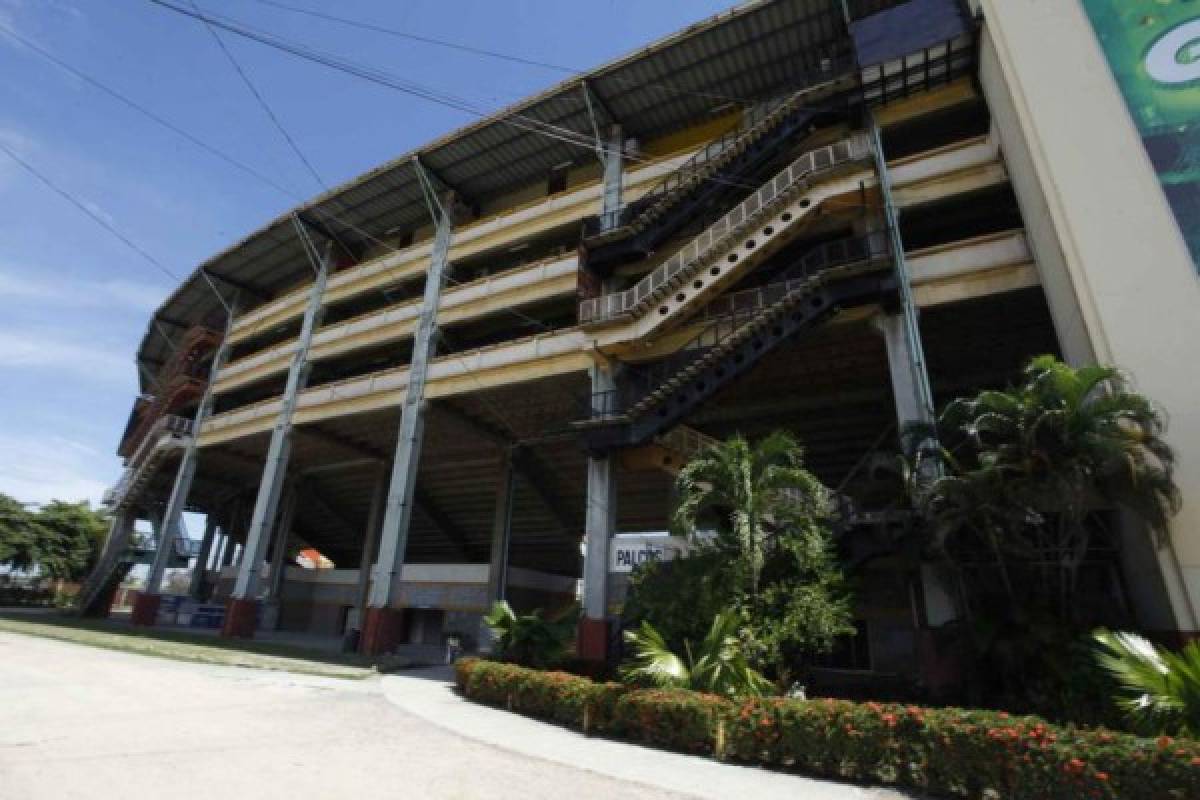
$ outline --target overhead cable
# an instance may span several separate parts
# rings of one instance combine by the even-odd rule
[[[119,240],[177,283],[181,279],[160,261],[136,243],[67,190],[58,185],[11,149],[2,141],[0,141],[0,150],[46,186],[66,200]]]

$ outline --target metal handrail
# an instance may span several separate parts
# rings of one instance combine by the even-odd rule
[[[162,435],[169,434],[173,439],[191,436],[193,425],[192,420],[174,415],[164,415],[158,419],[144,438],[137,449],[126,462],[126,467],[117,483],[103,494],[104,505],[113,506],[120,502],[142,468],[148,455],[162,443]]]
[[[849,162],[870,156],[869,144],[864,136],[856,135],[847,139],[806,152],[779,173],[767,181],[756,191],[629,289],[583,301],[579,308],[580,323],[591,323],[610,320],[635,311],[681,280],[685,280],[711,256],[722,250],[736,235],[764,215],[773,211],[777,204],[808,183],[809,178]]]
[[[829,279],[834,272],[841,273],[852,267],[884,267],[892,264],[890,239],[886,231],[864,236],[832,241],[817,246],[780,274],[775,282],[721,297],[709,304],[696,319],[711,323],[671,356],[642,369],[627,373],[625,386],[592,394],[589,404],[591,420],[595,421],[622,418],[672,378],[741,333],[749,323],[760,318],[764,311],[804,290]]]
[[[610,211],[584,219],[584,237],[614,236],[626,228],[635,227],[635,221],[641,218],[652,218],[666,199],[682,187],[705,179],[727,161],[724,156],[735,152],[739,143],[753,141],[771,130],[800,108],[802,98],[817,86],[850,74],[856,66],[853,56],[822,57],[802,73],[797,83],[801,88],[782,98],[775,98],[750,107],[739,125],[706,144],[644,194],[632,202]]]

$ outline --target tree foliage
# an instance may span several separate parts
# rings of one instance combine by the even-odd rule
[[[1039,560],[1060,565],[1050,593],[1064,619],[1072,614],[1079,567],[1088,555],[1096,529],[1095,511],[1124,508],[1143,520],[1151,532],[1161,539],[1182,500],[1173,478],[1174,455],[1163,439],[1165,420],[1149,399],[1131,389],[1128,377],[1115,368],[1102,366],[1071,367],[1050,356],[1039,356],[1025,366],[1020,383],[1007,391],[988,391],[949,403],[940,420],[945,471],[917,500],[931,526],[933,545],[942,552],[991,553],[1013,605],[1032,595],[1045,600],[1045,587],[1018,586],[1009,571],[1014,562]]]
[[[1115,678],[1121,687],[1117,703],[1143,732],[1158,734],[1182,734],[1200,739],[1200,642],[1191,642],[1177,653],[1156,646],[1137,634],[1100,630],[1093,635],[1098,645],[1097,660]]]
[[[697,642],[685,639],[682,657],[673,652],[661,635],[649,622],[643,621],[638,629],[624,632],[625,640],[632,647],[633,655],[621,668],[622,678],[628,682],[663,688],[684,688],[732,697],[760,696],[771,688],[771,683],[750,665],[738,635],[741,622],[734,611],[726,611],[714,616],[705,637]]]
[[[35,538],[33,526],[33,515],[21,504],[7,495],[0,494],[0,564],[18,570],[28,570],[36,561],[35,548]]]
[[[663,638],[667,647],[678,652],[709,635],[708,622],[728,611],[740,626],[739,638],[754,665],[783,679],[817,655],[832,650],[835,638],[852,632],[849,596],[831,544],[828,492],[803,465],[803,450],[792,435],[777,431],[754,444],[738,435],[699,454],[683,468],[676,482],[680,500],[672,521],[675,530],[689,537],[694,549],[687,557],[670,562],[650,565],[634,574],[625,618],[634,624],[648,620]]]
[[[527,614],[517,614],[506,601],[498,601],[483,619],[496,637],[494,645],[497,656],[522,665],[539,668],[555,665],[563,659],[568,643],[574,634],[576,615],[573,608],[555,620],[546,620],[539,609]]]
[[[108,520],[103,512],[92,509],[87,502],[73,503],[54,501],[31,513],[11,497],[0,495],[0,563],[21,570],[36,569],[41,576],[54,579],[77,580],[83,578],[94,565],[108,528]]]

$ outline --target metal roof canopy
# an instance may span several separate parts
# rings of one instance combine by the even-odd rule
[[[160,307],[154,318],[176,326],[220,320],[222,309],[203,272],[228,296],[240,289],[244,306],[262,301],[299,281],[311,269],[290,222],[294,213],[355,249],[386,232],[415,228],[427,222],[427,211],[415,171],[414,158],[470,203],[483,201],[532,183],[563,162],[589,159],[586,149],[549,138],[506,122],[516,115],[576,131],[590,139],[593,131],[582,83],[591,91],[601,124],[619,121],[629,136],[649,139],[705,118],[728,101],[754,101],[789,90],[804,57],[848,47],[842,0],[756,0],[704,20],[620,59],[576,77],[423,146],[287,212],[199,266]],[[154,366],[169,357],[170,347],[151,321],[138,351],[138,363]],[[893,5],[899,0],[856,0],[852,5],[856,18]],[[144,371],[139,369],[142,391],[150,388]]]

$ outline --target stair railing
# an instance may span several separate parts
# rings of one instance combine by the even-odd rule
[[[796,292],[828,279],[833,272],[841,272],[850,267],[874,268],[892,265],[890,239],[886,231],[823,243],[806,252],[802,258],[782,272],[774,282],[717,298],[704,308],[695,319],[710,323],[671,356],[644,367],[627,369],[618,388],[592,394],[590,399],[591,419],[597,421],[623,419],[634,406],[663,386],[667,381],[740,333],[746,325],[761,317],[767,310]]]
[[[584,219],[584,239],[594,238],[604,234],[606,239],[614,236],[667,197],[688,184],[707,177],[720,166],[723,156],[734,151],[737,143],[756,139],[780,124],[791,114],[801,108],[804,97],[816,86],[851,74],[856,69],[856,62],[851,55],[824,57],[807,66],[796,81],[797,90],[781,98],[777,97],[750,107],[739,125],[706,144],[639,198],[614,210]]]
[[[849,162],[864,159],[870,155],[869,144],[864,136],[856,135],[847,139],[806,152],[765,184],[629,289],[586,300],[579,305],[579,319],[582,324],[596,323],[643,311],[663,293],[687,277],[707,258],[723,250],[730,240],[758,219],[762,212],[772,210],[779,201],[806,185],[812,177]]]

